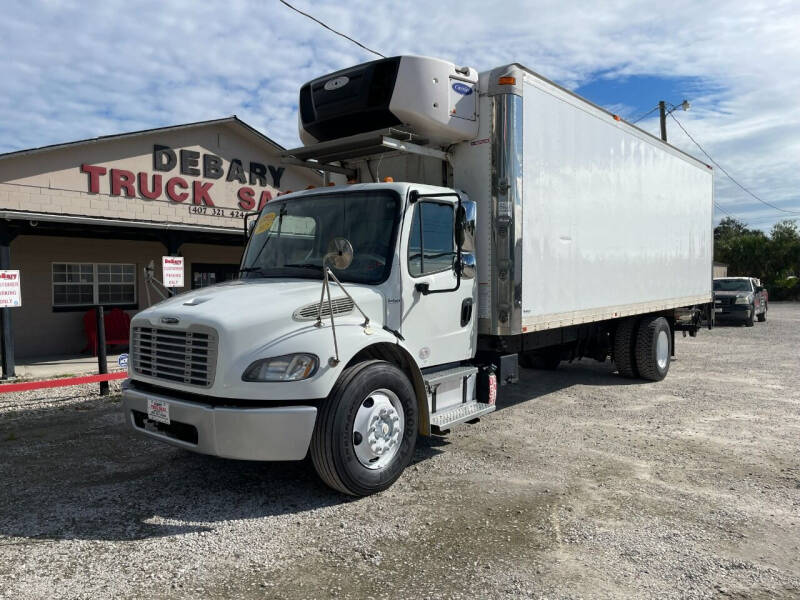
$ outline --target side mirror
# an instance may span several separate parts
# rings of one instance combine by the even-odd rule
[[[340,237],[334,237],[330,242],[327,249],[328,251],[323,260],[323,265],[331,266],[340,271],[348,268],[353,260],[354,252],[352,245],[346,238]]]
[[[469,253],[463,253],[461,257],[461,264],[456,267],[460,269],[461,277],[464,279],[474,279],[476,275],[476,260],[473,254]]]
[[[477,206],[475,202],[468,200],[462,200],[461,205],[456,211],[455,220],[455,239],[458,246],[465,252],[475,252],[475,235]]]

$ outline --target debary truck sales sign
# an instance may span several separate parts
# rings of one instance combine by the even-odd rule
[[[100,166],[85,163],[80,166],[81,172],[88,175],[88,192],[97,194],[101,192],[101,179],[108,177],[108,187],[111,196],[134,198],[138,195],[143,199],[156,200],[165,198],[171,203],[179,204],[183,203],[199,207],[215,207],[214,190],[215,180],[242,185],[236,191],[238,209],[245,211],[260,209],[274,197],[270,190],[257,191],[254,186],[279,188],[285,168],[252,161],[246,163],[234,157],[226,167],[222,158],[210,153],[202,153],[189,149],[174,150],[166,145],[154,144],[153,149],[153,173],[142,171],[136,173],[126,169]]]

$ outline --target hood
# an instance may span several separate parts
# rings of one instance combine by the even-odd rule
[[[293,318],[295,311],[312,304],[316,306],[319,302],[322,289],[322,280],[288,279],[251,279],[231,281],[181,294],[158,303],[136,315],[136,319],[148,319],[154,327],[164,324],[182,329],[194,324],[208,325],[220,329],[240,329],[268,325],[275,332],[303,323],[308,325],[309,319],[298,321]],[[375,324],[381,326],[384,320],[384,304],[382,295],[373,287],[356,284],[344,284],[347,291]],[[347,297],[335,282],[330,282],[331,297],[334,302]],[[362,319],[356,308],[349,312],[340,315],[335,311],[333,317],[337,320]]]

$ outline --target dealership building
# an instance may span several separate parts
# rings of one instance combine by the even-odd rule
[[[323,184],[322,176],[312,169],[280,164],[284,148],[234,116],[221,119],[102,137],[0,155],[0,270],[20,270],[21,305],[3,309],[3,347],[10,357],[26,358],[78,354],[88,348],[84,320],[91,307],[101,305],[108,311],[118,308],[132,315],[160,298],[145,286],[144,268],[153,261],[156,279],[162,279],[162,257],[183,256],[184,291],[235,278],[242,253],[244,215],[257,210],[280,193]]]

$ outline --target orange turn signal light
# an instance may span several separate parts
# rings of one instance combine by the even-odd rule
[[[498,84],[501,85],[516,85],[516,79],[515,77],[507,76],[503,76],[498,79]]]
[[[390,176],[383,178],[383,182],[394,182],[394,181],[393,177]]]

